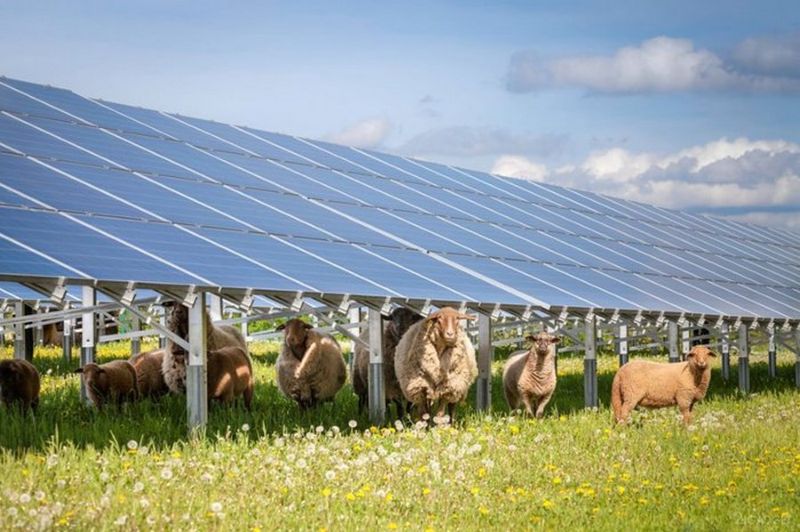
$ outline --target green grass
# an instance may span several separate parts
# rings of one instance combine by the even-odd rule
[[[543,421],[532,421],[509,415],[502,396],[499,377],[502,361],[496,361],[492,416],[482,416],[463,406],[459,427],[429,430],[373,428],[357,413],[356,400],[347,386],[332,404],[303,414],[275,388],[273,367],[277,345],[264,343],[252,345],[258,385],[252,414],[241,407],[213,407],[205,438],[186,440],[185,400],[169,396],[154,404],[148,401],[99,413],[80,404],[77,397],[78,381],[55,349],[37,351],[36,364],[44,376],[40,409],[34,417],[0,409],[0,529],[61,527],[85,529],[302,529],[306,530],[399,529],[421,530],[558,528],[641,529],[796,529],[800,512],[800,393],[794,387],[794,357],[780,352],[778,379],[767,379],[766,358],[755,354],[751,368],[752,396],[742,398],[735,389],[737,365],[732,366],[732,382],[724,383],[715,367],[708,399],[695,408],[695,424],[684,430],[674,409],[638,413],[632,426],[612,429],[607,402],[616,361],[613,356],[600,356],[600,410],[584,410],[581,358],[560,359],[558,389]],[[128,344],[102,346],[100,359],[127,356]]]

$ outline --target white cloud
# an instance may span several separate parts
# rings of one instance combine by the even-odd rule
[[[548,174],[547,166],[537,163],[525,157],[516,155],[501,155],[495,162],[490,173],[511,177],[531,180],[535,181],[543,182]]]
[[[643,173],[651,167],[654,161],[652,156],[648,154],[633,154],[623,148],[615,148],[602,152],[593,152],[586,160],[581,167],[585,172],[599,180],[606,180],[618,182],[628,181]]]
[[[740,71],[712,51],[695,47],[691,40],[661,36],[647,40],[636,46],[623,47],[610,55],[592,55],[565,57],[545,61],[531,51],[519,52],[512,56],[507,78],[507,89],[516,92],[526,92],[549,87],[578,87],[598,92],[611,93],[626,93],[725,90],[752,91],[800,91],[800,80],[785,77],[783,72],[750,73]]]
[[[382,118],[372,118],[361,121],[349,126],[334,134],[328,135],[327,139],[334,143],[363,148],[374,148],[380,146],[392,130],[392,126],[388,119]]]
[[[689,158],[695,160],[692,171],[696,172],[714,163],[727,158],[738,159],[749,152],[760,151],[767,153],[800,153],[800,145],[781,140],[765,140],[751,141],[745,138],[739,138],[732,140],[723,138],[716,141],[682,150],[673,155],[663,158],[658,163],[660,167],[665,168],[672,163],[676,163],[682,159]]]
[[[462,157],[495,156],[506,153],[513,153],[525,156],[549,156],[561,150],[566,141],[566,135],[539,134],[484,127],[462,126],[451,126],[427,130],[417,135],[398,148],[399,152],[413,156],[440,155]]]
[[[749,38],[738,44],[734,50],[733,55],[734,61],[742,68],[755,73],[784,76],[800,76],[800,32],[786,36]]]

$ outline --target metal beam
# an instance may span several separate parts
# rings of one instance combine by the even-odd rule
[[[82,336],[80,362],[80,366],[83,367],[87,364],[95,362],[95,346],[96,326],[95,313],[93,310],[96,305],[96,291],[93,287],[85,286],[82,289],[82,305],[88,311],[82,314]],[[88,396],[86,388],[85,378],[82,374],[80,393],[82,401],[87,404],[91,405],[91,401]]]
[[[483,313],[478,313],[478,377],[476,395],[476,406],[479,411],[488,411],[491,406],[491,381],[492,373],[491,369],[494,353],[494,349],[492,343],[492,322],[491,315]]]
[[[349,324],[359,324],[361,321],[361,306],[355,305],[347,309],[347,317]],[[352,376],[355,360],[355,356],[356,342],[351,339],[350,342],[350,354],[348,362],[349,372]],[[355,333],[360,336],[361,332],[360,327]]]
[[[680,361],[681,357],[678,348],[678,324],[673,321],[668,321],[668,338],[669,360],[670,363],[675,363]]]
[[[131,355],[135,355],[141,351],[141,341],[139,336],[133,336],[131,339]],[[131,328],[133,332],[138,332],[141,328],[141,321],[139,317],[135,315],[132,315],[131,322]]]
[[[14,359],[26,360],[26,338],[24,325],[24,321],[17,321],[13,324],[14,330]],[[24,320],[25,310],[25,304],[21,301],[16,301],[14,304],[14,311],[15,319],[21,318]]]
[[[730,377],[730,336],[729,325],[727,322],[723,322],[720,326],[721,354],[722,359],[721,362],[721,371],[723,380],[728,381]]]
[[[687,322],[686,327],[682,329],[681,333],[682,341],[682,345],[681,358],[690,351],[691,347],[691,339],[694,333],[695,328],[691,328],[691,324]]]
[[[585,407],[598,407],[597,370],[596,336],[597,330],[597,317],[593,314],[586,315],[584,326],[585,331],[584,344],[584,387]]]
[[[223,300],[220,296],[213,294],[208,293],[208,307],[211,320],[215,322],[222,320],[223,316]]]
[[[625,324],[618,324],[616,327],[616,336],[618,341],[615,343],[619,361],[619,367],[627,363],[629,358],[628,349],[628,326]]]
[[[774,324],[770,323],[767,328],[768,338],[768,373],[769,377],[774,378],[776,377],[777,369],[777,354]]]
[[[370,357],[368,380],[368,403],[370,420],[373,425],[382,425],[385,421],[386,413],[384,376],[383,367],[383,324],[380,310],[368,307],[368,321]]]
[[[749,330],[747,324],[741,323],[738,330],[739,359],[738,363],[739,383],[739,388],[740,392],[746,394],[750,392],[749,365]]]
[[[207,423],[208,417],[207,378],[207,336],[205,314],[206,310],[205,299],[205,292],[199,291],[189,311],[189,338],[188,361],[186,372],[187,415],[190,432],[195,433],[201,432]]]
[[[63,331],[62,340],[63,358],[65,363],[71,364],[72,358],[73,334],[73,318],[68,318],[63,321]]]

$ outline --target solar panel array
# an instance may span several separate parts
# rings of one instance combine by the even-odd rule
[[[67,90],[0,77],[0,275],[139,282],[150,285],[196,285],[240,289],[421,300],[520,307],[640,310],[695,314],[784,318],[800,318],[800,234],[672,210],[555,186],[497,176],[434,163],[86,98]]]

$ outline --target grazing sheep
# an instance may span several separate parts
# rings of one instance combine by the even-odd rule
[[[164,379],[170,391],[174,393],[184,393],[186,385],[186,351],[168,338],[162,368]],[[215,351],[227,346],[241,347],[247,354],[247,347],[246,342],[240,330],[230,325],[224,325],[216,326],[211,322],[210,315],[205,311],[207,352]],[[167,326],[169,330],[188,341],[189,317],[189,309],[181,303],[169,305],[170,310],[167,319]]]
[[[100,411],[106,402],[114,402],[119,406],[127,400],[134,400],[138,397],[137,378],[136,372],[132,364],[127,361],[119,360],[114,360],[104,364],[88,363],[84,367],[76,369],[75,373],[83,374],[88,396]]]
[[[541,331],[536,335],[527,336],[525,339],[533,343],[528,351],[519,351],[512,354],[504,367],[503,378],[504,391],[506,399],[512,410],[524,405],[528,415],[541,419],[545,408],[555,391],[557,378],[555,366],[556,344],[560,341],[559,337]]]
[[[245,350],[236,346],[227,346],[215,351],[210,352],[208,356],[207,395],[209,403],[213,399],[225,404],[231,404],[236,397],[242,395],[246,409],[250,410],[253,396],[253,375],[251,361]]]
[[[446,408],[452,422],[455,406],[466,398],[468,391],[478,374],[474,348],[466,334],[459,324],[459,320],[472,320],[476,318],[461,313],[450,307],[444,307],[424,320],[411,326],[401,339],[395,351],[395,370],[402,391],[407,400],[414,404],[419,416],[430,414],[432,407],[436,407],[437,417],[443,417]]]
[[[611,401],[616,423],[624,423],[633,409],[638,405],[655,408],[677,405],[683,416],[684,423],[688,425],[691,421],[693,405],[703,399],[708,389],[710,378],[710,358],[717,355],[705,346],[696,346],[686,355],[686,361],[679,363],[659,363],[636,360],[624,365],[617,371],[612,384]]]
[[[331,400],[344,384],[346,379],[346,367],[339,344],[332,336],[313,330],[312,326],[298,319],[292,319],[277,327],[276,331],[284,331],[284,344],[276,362],[277,382],[282,393],[296,401],[302,410],[313,407],[320,402]]]
[[[169,388],[167,386],[162,373],[163,360],[165,355],[165,349],[160,349],[151,351],[138,353],[132,356],[129,361],[133,366],[136,373],[137,381],[137,386],[140,398],[150,397],[157,398],[169,392]]]
[[[398,419],[404,415],[404,407],[406,402],[397,379],[394,362],[396,346],[409,327],[422,319],[420,315],[404,307],[399,307],[392,311],[384,328],[383,341],[382,346],[385,396],[387,407],[391,402],[396,405]],[[355,358],[353,365],[351,378],[354,391],[358,396],[358,408],[360,412],[366,407],[368,400],[369,348],[357,343],[354,353]],[[366,342],[369,343],[369,331],[365,330],[359,337]]]
[[[39,403],[40,380],[39,373],[33,365],[25,360],[17,359],[0,361],[0,394],[5,405],[10,408],[13,403],[19,403],[23,411],[30,409],[35,410]]]

